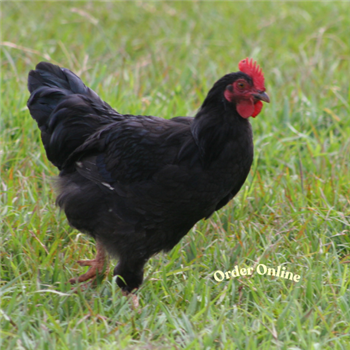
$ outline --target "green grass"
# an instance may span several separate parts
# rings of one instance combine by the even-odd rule
[[[1,349],[55,349],[257,349],[348,349],[350,342],[350,99],[350,48],[349,44],[350,6],[344,2],[140,2],[2,2],[1,91],[1,285]],[[94,256],[94,243],[69,226],[54,204],[55,196],[50,180],[58,172],[46,159],[38,130],[26,107],[27,98],[26,81],[28,72],[41,60],[49,60],[74,71],[105,100],[121,112],[158,115],[167,118],[177,115],[193,115],[213,83],[224,74],[237,70],[238,61],[248,56],[254,57],[263,68],[271,102],[256,119],[251,120],[254,130],[255,158],[251,173],[239,195],[226,207],[206,221],[201,221],[168,255],[160,254],[151,259],[146,268],[146,280],[139,292],[141,313],[134,311],[113,282],[111,274],[94,289],[73,291],[68,280],[84,271],[74,261]],[[281,265],[302,278],[298,282],[256,274],[218,282],[212,277],[215,270],[229,271],[236,266],[255,266],[259,263],[272,267]]]

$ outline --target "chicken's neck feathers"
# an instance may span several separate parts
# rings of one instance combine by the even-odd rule
[[[225,103],[225,101],[220,102],[222,103],[214,104],[203,103],[194,120],[191,127],[191,131],[200,153],[200,157],[206,168],[207,167],[218,158],[229,142],[236,139],[245,138],[249,141],[252,137],[251,132],[251,127],[249,121],[239,116],[234,105]]]

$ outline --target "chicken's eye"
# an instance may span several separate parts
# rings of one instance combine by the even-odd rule
[[[245,87],[245,83],[243,82],[238,82],[237,86],[238,86],[239,89],[243,90]]]

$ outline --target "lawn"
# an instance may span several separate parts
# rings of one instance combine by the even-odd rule
[[[92,2],[16,2],[1,3],[1,228],[1,348],[22,350],[167,349],[349,349],[350,337],[350,48],[349,42],[350,6],[345,2]],[[237,71],[238,62],[248,56],[256,59],[264,71],[267,91],[272,101],[257,118],[251,120],[254,133],[255,157],[251,172],[241,191],[229,204],[206,221],[200,221],[169,254],[159,254],[150,260],[145,269],[146,280],[139,291],[140,309],[133,310],[114,282],[111,273],[95,288],[73,288],[67,281],[86,270],[76,264],[76,260],[93,257],[94,242],[69,226],[65,217],[56,207],[52,179],[58,172],[46,159],[39,132],[26,107],[28,92],[26,86],[27,74],[38,62],[45,60],[68,68],[76,73],[107,102],[123,113],[153,115],[169,118],[178,115],[194,115],[213,83],[227,72]],[[236,265],[240,268],[254,268],[253,274],[217,281],[214,276],[215,271],[232,271]],[[257,272],[259,265],[287,271],[300,276],[296,281]]]

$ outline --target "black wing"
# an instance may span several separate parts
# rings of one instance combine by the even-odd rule
[[[198,154],[197,147],[193,139],[189,125],[151,116],[135,116],[127,115],[124,119],[110,124],[102,128],[88,139],[85,143],[76,149],[65,165],[71,168],[74,162],[78,172],[94,181],[100,181],[113,187],[115,183],[130,184],[135,182],[146,181],[150,179],[164,168],[173,165],[180,166],[181,164],[185,167],[198,161]],[[92,170],[92,163],[95,163]]]

